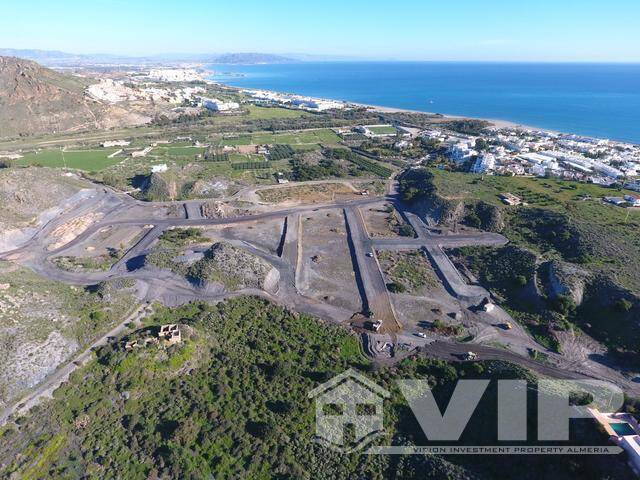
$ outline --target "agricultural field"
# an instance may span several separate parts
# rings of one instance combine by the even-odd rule
[[[340,143],[340,139],[331,129],[319,129],[289,133],[278,133],[262,132],[226,138],[220,142],[220,146],[254,145],[269,144],[287,144],[293,146],[306,146],[320,144],[328,144],[335,145]]]
[[[205,151],[205,147],[197,147],[185,145],[171,145],[173,146],[159,147],[155,147],[150,155],[156,156],[183,157],[189,157],[193,158],[197,155],[202,155]]]
[[[283,119],[293,119],[312,115],[300,110],[295,110],[276,107],[262,107],[254,105],[248,105],[247,108],[249,112],[248,118],[256,120]]]
[[[377,126],[367,127],[369,131],[376,135],[388,135],[395,134],[399,131],[394,127],[389,125],[387,126]]]
[[[22,166],[35,165],[56,168],[67,168],[88,171],[99,171],[121,162],[124,157],[118,156],[112,158],[108,158],[111,154],[115,153],[118,149],[82,150],[71,150],[65,151],[58,149],[50,149],[26,155],[22,158],[18,160],[17,164]]]

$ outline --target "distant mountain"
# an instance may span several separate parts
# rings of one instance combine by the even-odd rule
[[[278,55],[258,53],[230,53],[214,57],[211,63],[228,64],[272,64],[291,63],[296,61],[290,58]]]
[[[5,56],[29,59],[48,66],[57,67],[68,67],[75,66],[120,64],[146,66],[144,65],[174,64],[186,62],[203,63],[236,64],[271,64],[288,63],[299,61],[301,59],[272,54],[256,53],[199,54],[187,53],[156,54],[144,56],[131,56],[107,54],[76,54],[65,52],[34,49],[0,49],[0,56]]]
[[[16,57],[23,58],[40,62],[53,59],[65,59],[65,60],[82,57],[80,55],[72,54],[64,52],[34,49],[4,49],[0,48],[0,56]]]

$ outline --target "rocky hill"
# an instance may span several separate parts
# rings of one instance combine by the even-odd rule
[[[86,95],[85,90],[95,80],[60,73],[42,66],[35,62],[14,57],[0,57],[0,138],[34,134],[66,132],[104,128],[135,123],[135,118],[129,118],[128,112],[94,101]]]

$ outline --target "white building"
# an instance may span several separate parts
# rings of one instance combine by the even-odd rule
[[[286,94],[261,90],[256,91],[252,90],[246,90],[245,93],[249,94],[255,100],[265,104],[287,106],[291,106],[310,111],[317,112],[336,109],[346,109],[348,105],[341,101],[329,100],[290,94]]]
[[[152,69],[149,73],[149,78],[156,80],[167,82],[183,82],[200,81],[204,79],[197,70],[193,69]]]
[[[451,144],[447,150],[447,153],[452,160],[457,163],[463,163],[479,153],[472,148],[475,144],[475,140],[459,140],[458,140]]]
[[[139,151],[135,151],[131,153],[131,156],[134,158],[145,157],[152,151],[153,147],[147,147],[144,149]]]
[[[227,112],[237,110],[240,108],[240,104],[236,102],[226,102],[213,98],[209,98],[201,97],[200,100],[202,106],[210,110],[220,112]]]
[[[160,173],[165,172],[168,170],[168,166],[165,164],[160,164],[158,165],[153,165],[151,169],[152,173]]]
[[[124,140],[114,140],[110,141],[106,141],[101,144],[102,147],[105,148],[118,147],[122,147],[129,146],[131,142]]]
[[[496,165],[496,157],[492,154],[483,154],[478,157],[472,169],[472,173],[486,173],[494,170]]]

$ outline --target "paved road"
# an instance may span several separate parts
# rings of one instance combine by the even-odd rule
[[[508,240],[503,236],[499,234],[483,232],[469,234],[447,235],[430,235],[419,238],[377,238],[372,240],[372,244],[376,249],[383,250],[413,250],[418,249],[423,246],[439,246],[443,248],[455,248],[465,246],[502,246],[507,244]]]
[[[366,300],[365,305],[374,315],[375,319],[383,322],[383,329],[387,332],[398,332],[401,328],[391,302],[384,278],[371,244],[361,212],[357,207],[350,206],[344,209],[347,226],[347,231],[350,238],[350,247],[352,251]]]
[[[374,249],[381,250],[394,251],[423,249],[427,254],[434,268],[449,292],[456,298],[464,301],[479,302],[485,297],[490,297],[489,291],[479,286],[468,285],[446,254],[442,249],[469,246],[502,246],[507,244],[508,240],[503,236],[497,233],[483,232],[449,235],[434,235],[418,216],[410,212],[403,212],[405,217],[409,220],[419,238],[389,238],[370,240]],[[403,208],[400,203],[396,201],[396,208]]]

